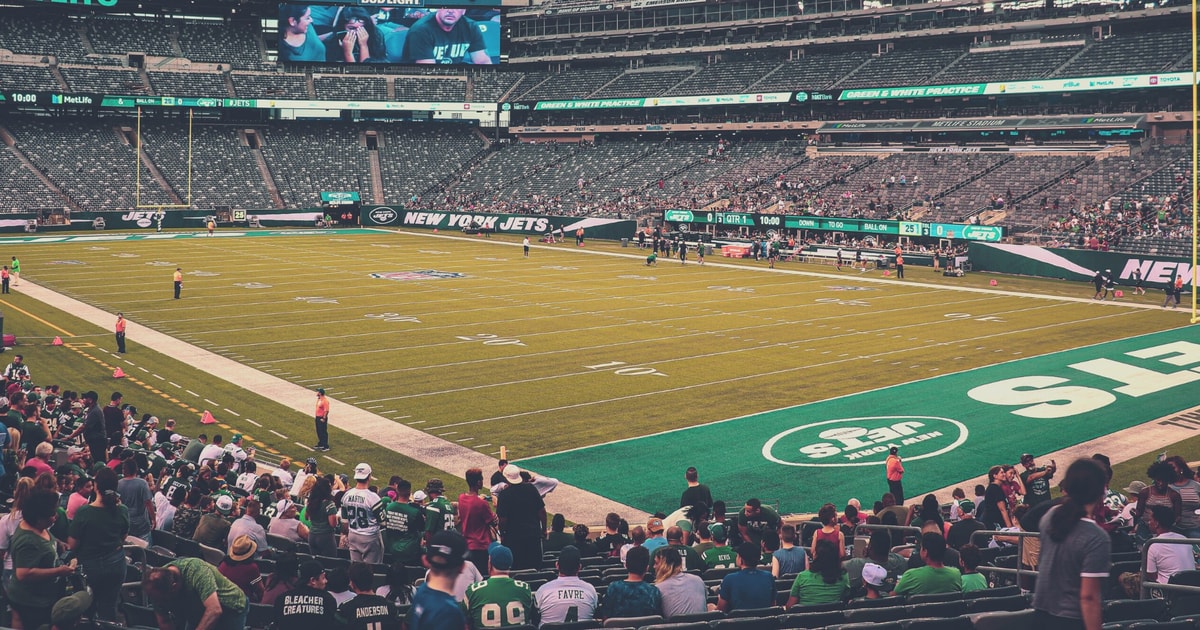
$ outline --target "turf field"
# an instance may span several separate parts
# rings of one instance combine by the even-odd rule
[[[811,510],[827,499],[880,494],[882,465],[875,446],[899,441],[911,459],[910,495],[977,475],[991,463],[1014,462],[1021,451],[1044,453],[1188,408],[1200,392],[1185,360],[1166,360],[1147,349],[1190,342],[1186,313],[1093,303],[1087,286],[1005,277],[994,290],[982,274],[953,279],[912,267],[903,281],[848,269],[783,263],[774,273],[760,263],[711,257],[705,267],[662,258],[655,267],[644,266],[642,251],[597,243],[536,247],[527,259],[514,239],[359,231],[116,240],[118,235],[43,243],[0,238],[0,256],[19,255],[26,279],[296,384],[326,388],[334,399],[491,456],[502,446],[534,470],[647,511],[674,507],[685,467],[696,464],[719,495],[741,499],[755,494],[778,502],[788,511]],[[189,415],[215,401],[222,424],[247,432],[266,449],[297,457],[311,456],[311,419],[226,384],[216,384],[168,357],[145,357],[131,336],[129,357],[150,366],[142,380]],[[16,290],[6,299],[5,331],[19,335],[39,381],[38,365],[105,393],[113,343],[109,332],[33,303]],[[363,458],[416,480],[437,470],[386,453],[363,435],[335,455],[346,464]],[[1033,375],[1056,381],[1021,382],[970,395],[977,386]],[[184,268],[184,300],[171,300],[171,273]],[[69,331],[66,355],[46,346],[57,329]],[[1073,397],[1107,403],[1085,410]],[[1030,391],[1069,387],[1041,397]],[[191,399],[162,382],[180,384]]]

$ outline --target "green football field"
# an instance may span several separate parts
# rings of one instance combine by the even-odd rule
[[[1186,313],[1092,303],[1085,285],[1003,278],[994,290],[982,274],[953,279],[911,267],[903,281],[854,270],[784,263],[774,272],[757,263],[711,257],[705,267],[664,259],[647,268],[638,250],[598,243],[536,247],[527,259],[514,239],[362,231],[124,239],[118,235],[39,242],[0,239],[0,257],[19,256],[26,279],[299,385],[325,388],[334,399],[491,456],[501,448],[532,469],[647,511],[673,507],[684,468],[695,464],[720,494],[739,499],[754,495],[779,501],[787,512],[813,509],[826,499],[877,495],[882,466],[874,447],[898,441],[913,458],[910,494],[942,487],[982,473],[995,457],[1014,462],[1021,451],[1044,453],[1187,408],[1200,395],[1200,374],[1189,369],[1191,332]],[[168,357],[144,357],[132,337],[129,356],[148,363],[142,394],[187,416],[218,401],[222,424],[249,433],[264,448],[295,457],[311,456],[298,442],[312,443],[308,418],[206,377]],[[4,298],[5,331],[19,335],[27,359],[80,388],[110,389],[113,341],[108,331],[31,301],[17,290]],[[414,478],[436,473],[437,461],[423,465],[390,455],[363,435],[337,457],[346,464],[359,457]],[[184,300],[171,300],[171,275],[177,265],[184,270]],[[1111,401],[1086,411],[1072,397]],[[47,345],[65,330],[69,351]],[[991,382],[995,390],[970,393]]]

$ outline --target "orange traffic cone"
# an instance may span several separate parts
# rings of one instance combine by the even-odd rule
[[[213,415],[208,410],[204,410],[201,420],[201,424],[215,424],[217,421]]]
[[[990,286],[996,286],[998,285],[998,281],[994,279],[993,279],[989,281]]]
[[[126,375],[120,367],[117,367],[113,373],[113,378],[117,379],[126,377]]]
[[[889,277],[891,275],[890,270],[885,270],[883,273],[884,278],[885,277]]]
[[[63,342],[60,336],[56,336],[52,342],[51,346],[62,346]]]

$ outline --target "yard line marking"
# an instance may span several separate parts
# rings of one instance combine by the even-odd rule
[[[312,448],[306,445],[299,442],[294,442],[294,444],[311,452],[315,452],[315,449]]]
[[[399,420],[406,419],[411,417],[411,415],[402,415],[404,416],[399,416],[392,419],[394,420]],[[395,411],[391,411],[387,413],[395,413]]]
[[[181,388],[181,386],[171,381],[167,381],[168,383],[169,384],[177,388]]]
[[[199,397],[199,394],[190,390],[186,390],[185,388],[185,391],[189,394],[193,396]]]
[[[336,464],[340,466],[345,466],[346,464],[327,455],[324,455],[323,457]]]
[[[465,437],[467,438],[463,438],[456,440],[454,441],[458,443],[459,443],[472,440],[475,438],[471,437]]]
[[[408,423],[411,427],[411,425],[422,424],[426,422],[427,421],[423,420],[421,421],[417,421],[409,423]]]
[[[381,409],[386,405],[376,405],[374,406],[368,406],[363,408],[368,409],[372,409],[370,410],[377,409]]]
[[[491,443],[488,443],[484,444],[475,446],[475,448],[483,448],[491,446]]]
[[[157,374],[153,374],[154,377],[164,381],[167,380],[163,377]]]
[[[43,319],[4,300],[0,300],[0,303],[11,309],[21,313],[49,327],[58,332],[62,335],[70,337],[75,337],[75,335],[64,329]]]
[[[521,412],[488,418],[483,418],[431,427],[428,431],[464,426],[553,412],[563,411],[596,405],[640,399],[645,397],[691,390],[704,387],[734,383],[764,377],[792,373],[804,370],[835,365],[860,358],[834,360],[821,363],[810,364],[766,372],[762,372],[704,383],[700,383],[600,400],[589,401],[535,411]],[[1118,313],[1077,320],[1057,322],[1034,328],[1025,328],[982,336],[972,336],[972,340],[1073,325],[1089,321],[1097,321],[1132,313]],[[884,356],[924,349],[926,345],[921,347],[892,350],[862,357]],[[962,340],[951,340],[938,345],[943,346],[958,343]]]
[[[448,432],[439,434],[439,437],[444,437],[450,435],[456,434],[459,432],[455,431],[450,431],[452,432]]]
[[[240,417],[240,414],[228,408],[223,408],[224,410],[225,411],[232,415],[236,417]]]
[[[216,402],[206,398],[202,399],[208,403],[215,406],[219,406],[219,403]]]
[[[146,368],[138,366],[138,369],[148,374],[151,373]]]
[[[261,428],[262,426],[261,424],[249,418],[245,418],[245,422],[246,421],[256,426]]]
[[[287,436],[276,431],[272,429],[273,430],[268,430],[272,433],[279,437],[284,439],[288,439],[288,436]]]

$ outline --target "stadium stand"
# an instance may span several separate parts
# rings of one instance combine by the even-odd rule
[[[141,53],[162,57],[175,57],[180,55],[177,44],[172,41],[175,28],[173,21],[161,20],[134,19],[97,15],[87,21],[87,31],[89,40],[97,53],[115,55],[126,55],[130,53]]]
[[[148,93],[148,88],[137,70],[124,68],[95,68],[72,66],[63,66],[58,69],[66,81],[69,89],[76,92],[93,93],[132,94],[143,94]]]
[[[359,77],[326,75],[324,76],[314,76],[313,81],[314,91],[317,98],[328,100],[364,100],[387,101],[387,79],[378,77]]]
[[[88,54],[78,33],[82,25],[77,21],[65,17],[45,16],[34,18],[15,15],[8,11],[0,22],[0,49],[6,49],[18,54],[52,56],[61,62],[74,62],[83,60]]]
[[[320,203],[320,192],[328,190],[369,190],[370,170],[368,152],[362,136],[363,127],[359,125],[322,121],[310,121],[301,126],[282,123],[273,123],[262,127],[264,137],[261,151],[272,176],[279,187],[286,206],[291,208],[312,207]]]
[[[161,72],[152,70],[147,73],[154,94],[162,95],[190,97],[224,98],[233,96],[228,90],[223,76],[215,73],[205,72]]]
[[[306,78],[302,76],[283,74],[255,74],[239,72],[232,72],[230,76],[238,97],[245,98],[263,98],[306,99],[313,98],[309,92]]]
[[[183,56],[195,62],[226,64],[237,69],[260,70],[265,68],[262,62],[261,41],[258,30],[254,25],[205,21],[206,22],[185,22],[179,25],[178,44]]]
[[[48,187],[15,155],[7,147],[0,151],[0,192],[4,201],[0,205],[0,211],[14,211],[25,208],[60,208],[64,206],[64,200]]]
[[[211,207],[215,205],[226,205],[237,208],[266,208],[274,205],[251,149],[245,140],[243,130],[231,125],[200,124],[193,126],[191,185],[193,194],[192,203],[198,207]],[[142,132],[143,150],[160,170],[168,183],[180,198],[186,200],[188,188],[188,142],[186,121],[143,123]]]
[[[51,91],[61,89],[54,77],[47,67],[35,66],[0,64],[0,88],[7,90],[34,90]]]

